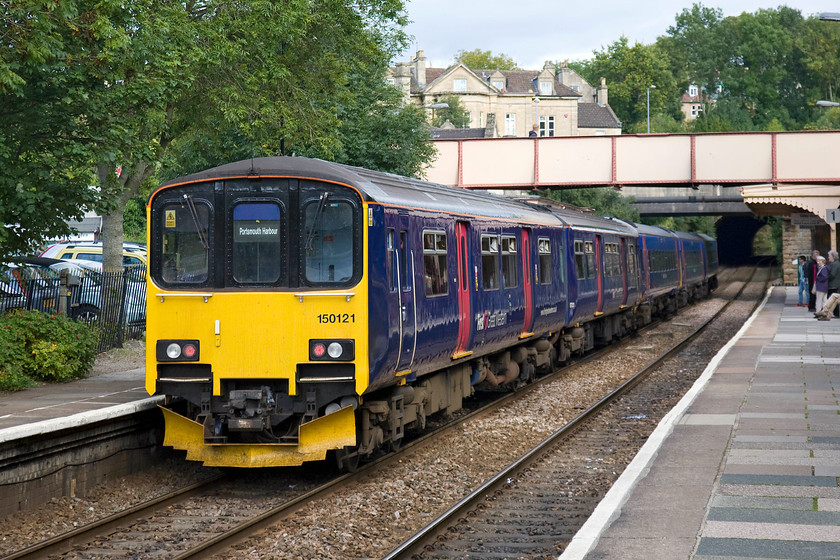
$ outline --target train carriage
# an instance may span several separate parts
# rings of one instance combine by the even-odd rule
[[[673,233],[584,214],[307,158],[275,157],[233,163],[165,183],[148,201],[147,391],[165,395],[166,445],[187,451],[187,458],[215,466],[251,467],[297,465],[334,453],[340,466],[351,469],[359,458],[400,444],[408,427],[423,427],[428,414],[457,410],[477,386],[515,386],[575,354],[624,334],[650,319],[644,298],[665,288],[661,277],[645,281],[639,260],[677,238]],[[706,249],[705,270],[711,269],[707,247],[685,238],[693,254]]]

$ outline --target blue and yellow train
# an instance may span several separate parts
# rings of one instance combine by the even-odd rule
[[[607,343],[715,289],[718,251],[712,237],[623,222],[541,203],[521,201],[313,159],[274,156],[232,163],[163,184],[148,200],[147,391],[165,396],[166,445],[187,451],[187,458],[213,466],[248,467],[298,465],[334,454],[340,466],[351,469],[360,458],[400,444],[407,428],[424,427],[427,417],[440,411],[456,411],[479,384],[514,386],[574,355]]]

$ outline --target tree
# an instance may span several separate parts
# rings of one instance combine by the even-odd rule
[[[490,50],[484,51],[480,49],[475,49],[471,51],[460,50],[455,56],[455,60],[472,69],[487,69],[510,70],[517,69],[517,65],[512,57],[501,53],[497,55],[493,55]]]
[[[0,231],[0,262],[6,261],[11,255],[29,253],[45,238],[70,234],[66,219],[81,218],[85,207],[89,207],[97,198],[90,166],[92,144],[86,141],[84,116],[90,113],[84,93],[95,80],[84,71],[84,65],[91,62],[91,53],[101,51],[118,39],[109,33],[107,19],[108,1],[86,6],[74,1],[50,2],[38,0],[19,0],[4,3],[0,19],[0,114],[0,167],[0,219],[5,225]]]
[[[677,118],[679,114],[678,100],[682,93],[669,67],[670,63],[666,52],[655,46],[647,46],[637,43],[631,47],[623,35],[620,39],[595,54],[594,59],[580,63],[583,76],[591,83],[598,83],[600,77],[605,77],[610,86],[609,97],[611,107],[622,122],[628,127],[634,123],[646,122],[647,112],[647,91],[652,84],[657,87],[650,89],[650,108],[651,114],[661,113],[670,114]]]
[[[442,101],[447,103],[448,107],[436,109],[432,122],[432,126],[441,127],[447,120],[457,128],[468,128],[470,124],[470,113],[461,105],[459,97],[454,95],[449,95]]]
[[[230,146],[242,148],[252,155],[317,152],[331,158],[340,148],[338,106],[350,103],[355,94],[350,82],[353,73],[374,66],[384,67],[399,46],[404,45],[402,2],[395,0],[372,0],[350,4],[337,0],[294,0],[280,4],[270,0],[216,1],[173,3],[163,0],[133,1],[131,10],[114,10],[109,16],[114,28],[126,38],[120,45],[100,52],[100,66],[88,69],[101,75],[101,86],[91,93],[99,109],[89,115],[95,140],[101,148],[96,155],[98,184],[102,193],[104,268],[121,268],[121,244],[123,237],[123,207],[155,172],[173,145],[188,151],[199,141],[220,133],[228,136],[211,140],[212,156],[228,160]],[[118,176],[112,171],[119,166],[123,172]]]

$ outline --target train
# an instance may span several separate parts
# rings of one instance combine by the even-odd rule
[[[542,198],[515,199],[316,159],[280,156],[242,160],[166,182],[147,201],[148,234],[146,390],[153,395],[164,395],[165,446],[186,451],[186,458],[209,466],[242,468],[292,466],[330,458],[343,470],[355,469],[360,459],[401,446],[407,429],[422,429],[432,414],[458,411],[478,387],[514,388],[586,351],[609,343],[713,291],[717,285],[717,245],[713,237],[632,223],[566,208]]]

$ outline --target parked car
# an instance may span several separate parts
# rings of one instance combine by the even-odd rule
[[[100,262],[102,261],[102,242],[63,242],[54,244],[41,253],[40,257],[45,257],[69,260],[82,260]],[[127,242],[123,244],[123,266],[146,265],[146,250],[145,246],[140,244]]]
[[[69,316],[88,322],[97,322],[102,308],[102,284],[109,277],[102,274],[102,263],[83,259],[63,260],[44,257],[25,257],[14,263],[8,263],[0,268],[0,289],[2,293],[3,309],[24,308],[49,312],[55,310],[59,303],[59,276],[62,270],[68,270],[70,274],[79,278],[79,285],[71,288]],[[123,299],[124,321],[130,325],[142,324],[145,320],[145,264],[127,267],[128,274],[114,279],[118,286],[125,288]]]

